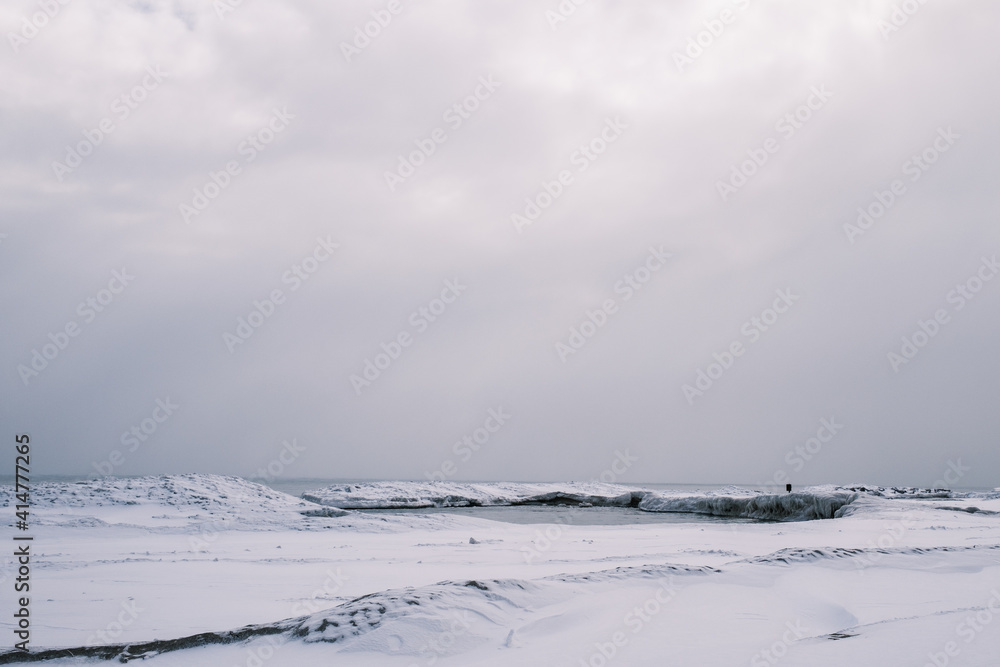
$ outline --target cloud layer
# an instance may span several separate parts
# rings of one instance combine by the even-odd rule
[[[116,474],[200,471],[248,474],[267,466],[293,438],[302,452],[282,473],[294,477],[421,478],[452,460],[452,479],[591,479],[627,450],[637,461],[622,481],[770,483],[782,471],[795,483],[864,481],[932,485],[957,461],[969,467],[958,486],[995,486],[1000,285],[989,268],[1000,249],[995,188],[998,44],[991,33],[1000,9],[987,2],[951,6],[859,0],[824,7],[778,1],[694,3],[322,2],[19,2],[0,9],[7,45],[0,59],[0,254],[4,425],[34,435],[37,473],[94,473],[109,460]],[[457,446],[501,407],[510,417],[478,447]],[[823,418],[844,425],[824,442],[817,437]],[[157,400],[179,405],[166,417]]]

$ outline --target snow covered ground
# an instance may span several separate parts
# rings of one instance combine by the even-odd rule
[[[91,664],[143,655],[153,667],[182,665],[269,666],[348,665],[390,667],[500,665],[563,666],[762,665],[1000,665],[1000,513],[1000,493],[950,494],[870,487],[806,489],[783,500],[733,488],[703,494],[658,492],[614,485],[473,485],[444,489],[424,483],[341,485],[309,492],[318,505],[233,477],[187,475],[40,485],[33,489],[32,658],[53,657],[49,665]],[[401,514],[343,511],[340,507],[436,505],[448,498],[485,504],[635,505],[661,511],[784,518],[775,522],[573,525],[554,507],[552,524],[520,525],[445,513]],[[9,556],[0,559],[3,644],[13,646],[13,563]],[[0,487],[0,497],[13,520],[11,487]],[[0,665],[20,662],[25,655],[0,655]],[[802,521],[814,512],[839,518]]]

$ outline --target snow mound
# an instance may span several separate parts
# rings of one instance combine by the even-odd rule
[[[984,545],[938,546],[928,547],[879,547],[857,548],[832,547],[822,548],[787,548],[765,555],[746,558],[736,562],[771,565],[785,565],[849,559],[857,559],[861,564],[879,562],[885,557],[892,557],[899,561],[902,557],[947,554],[976,554],[1000,550],[1000,544]],[[952,558],[952,563],[957,560]]]
[[[535,505],[581,505],[627,507],[636,505],[647,492],[620,485],[597,482],[537,483],[509,483],[403,482],[370,482],[334,485],[302,494],[303,499],[319,504],[345,509],[382,509]]]
[[[54,482],[34,483],[31,488],[32,505],[36,507],[87,507],[117,505],[158,504],[163,506],[210,508],[236,507],[248,510],[266,510],[280,507],[307,506],[301,500],[239,477],[208,474],[183,474],[127,478],[109,477],[72,483]],[[13,496],[13,486],[1,486],[0,498],[7,505]]]
[[[708,566],[695,566],[668,564],[661,565],[650,565],[622,567],[594,572],[570,573],[547,576],[543,580],[566,582],[611,582],[632,581],[646,579],[664,580],[674,576],[691,575],[705,575],[722,573],[720,569]]]
[[[27,654],[16,651],[0,651],[0,664],[23,661],[32,662],[65,658],[127,662],[175,652],[181,661],[169,664],[209,664],[195,661],[199,653],[188,650],[215,645],[240,645],[240,653],[264,648],[288,651],[294,645],[328,646],[330,651],[324,664],[347,663],[348,656],[333,652],[371,652],[389,656],[408,656],[427,664],[481,647],[509,648],[516,645],[517,636],[559,623],[574,624],[591,612],[574,615],[570,608],[579,600],[602,591],[620,591],[623,586],[634,585],[647,594],[653,581],[670,597],[694,583],[752,568],[746,581],[759,582],[755,568],[839,561],[865,568],[880,566],[896,568],[928,559],[936,572],[953,571],[963,575],[995,559],[982,557],[1000,549],[1000,545],[957,546],[885,548],[786,548],[769,554],[733,561],[720,568],[663,563],[590,572],[557,574],[538,579],[473,579],[386,590],[362,596],[314,614],[216,632],[205,632],[173,639],[82,647],[34,648]],[[830,624],[833,629],[856,627],[858,619],[841,615]],[[515,656],[503,664],[518,664]]]
[[[778,521],[801,521],[836,518],[843,515],[842,509],[858,498],[856,493],[810,493],[804,492],[779,495],[739,495],[664,496],[657,494],[646,494],[639,504],[639,509],[651,512],[672,512],[706,514],[716,516]]]
[[[72,483],[60,482],[41,482],[32,484],[30,494],[35,523],[73,527],[89,523],[175,526],[203,522],[223,522],[241,526],[274,525],[288,522],[290,518],[342,516],[349,513],[330,508],[325,508],[239,477],[207,474],[183,474],[124,478],[109,477]],[[0,486],[0,501],[7,507],[14,501],[14,486]]]
[[[576,574],[560,574],[534,580],[516,579],[488,579],[440,582],[430,585],[386,590],[362,596],[339,605],[310,615],[216,632],[206,632],[174,639],[80,647],[33,649],[27,655],[17,651],[0,652],[0,664],[17,658],[33,662],[71,657],[123,662],[149,659],[164,654],[213,645],[241,644],[250,648],[257,643],[275,648],[296,643],[337,645],[339,651],[376,651],[386,654],[418,657],[432,664],[439,658],[463,653],[483,644],[511,646],[513,630],[522,626],[537,609],[566,603],[579,595],[583,586],[603,586],[616,591],[623,583],[656,581],[672,587],[673,576],[718,574],[716,568],[661,564]]]
[[[416,588],[394,589],[366,595],[312,615],[218,632],[206,632],[177,639],[73,648],[37,649],[30,652],[30,662],[68,657],[92,658],[122,662],[205,646],[264,641],[275,647],[293,642],[337,644],[348,650],[365,650],[431,658],[463,652],[488,641],[498,643],[508,636],[519,615],[532,607],[568,599],[573,591],[565,587],[562,591],[553,590],[558,584],[510,579],[440,583]],[[22,652],[0,652],[0,664],[8,658],[27,657]],[[451,639],[447,642],[429,642],[446,635]]]

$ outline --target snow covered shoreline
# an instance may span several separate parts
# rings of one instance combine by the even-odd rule
[[[394,515],[348,511],[308,502],[238,478],[207,475],[182,475],[37,486],[33,500],[37,558],[33,563],[33,656],[55,666],[131,659],[141,655],[155,667],[214,665],[257,667],[341,664],[368,667],[544,665],[657,665],[668,661],[704,665],[923,665],[955,640],[966,665],[987,665],[1000,651],[1000,633],[982,619],[1000,610],[1000,538],[1000,493],[949,494],[823,487],[781,497],[729,488],[703,493],[646,493],[638,501],[673,509],[745,513],[746,506],[769,515],[775,502],[799,512],[838,515],[834,520],[613,525],[511,524],[445,513]],[[633,489],[540,485],[491,485],[490,493],[516,500],[557,493],[614,499]],[[16,664],[23,656],[0,652],[0,664]],[[371,500],[375,486],[349,492]],[[964,622],[980,613],[979,632]],[[10,489],[2,486],[0,496],[10,504]],[[7,607],[1,625],[10,637]],[[0,578],[12,577],[8,558]],[[136,613],[120,622],[127,607]]]
[[[333,485],[294,497],[241,478],[206,475],[168,476],[87,480],[72,483],[48,482],[33,487],[34,507],[50,509],[71,523],[73,516],[88,516],[90,521],[105,521],[102,517],[143,513],[139,508],[160,505],[164,511],[154,516],[165,526],[211,514],[214,521],[232,521],[234,525],[264,525],[287,526],[289,513],[309,517],[343,516],[349,510],[524,506],[630,507],[649,512],[667,512],[774,521],[796,521],[834,518],[860,494],[823,487],[790,494],[765,494],[733,486],[699,493],[662,491],[604,483],[498,483],[374,482]],[[10,503],[11,487],[0,486],[0,500]],[[102,508],[100,512],[87,512],[94,508]]]
[[[649,512],[685,513],[771,521],[798,521],[836,518],[851,510],[847,506],[863,495],[878,498],[920,500],[977,497],[1000,497],[996,492],[990,494],[958,493],[947,490],[870,486],[837,487],[833,486],[809,487],[794,493],[767,493],[731,486],[700,492],[661,490],[597,482],[529,483],[509,483],[499,482],[465,483],[432,481],[428,482],[365,482],[333,485],[303,493],[301,498],[315,503],[347,510],[358,509],[403,509],[535,505],[595,507],[632,507]]]

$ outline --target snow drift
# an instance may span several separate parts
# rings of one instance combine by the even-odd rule
[[[222,631],[204,632],[174,639],[66,648],[34,649],[27,653],[16,651],[0,651],[0,665],[15,662],[37,662],[67,658],[108,660],[121,663],[150,659],[162,654],[227,644],[266,645],[277,651],[289,643],[350,645],[349,650],[367,650],[422,658],[432,664],[442,657],[457,654],[486,643],[510,645],[515,628],[521,626],[533,610],[568,601],[578,594],[581,586],[618,586],[627,581],[656,581],[672,585],[675,577],[704,576],[721,572],[713,568],[665,564],[661,565],[545,577],[536,580],[508,579],[445,581],[430,585],[380,591],[359,597],[338,606],[308,615]]]
[[[174,653],[190,658],[178,664],[208,664],[197,650],[207,646],[235,645],[261,656],[282,653],[294,661],[295,646],[324,645],[331,647],[322,664],[345,663],[347,657],[339,651],[373,652],[389,656],[409,656],[428,664],[481,647],[516,648],[521,637],[537,635],[552,621],[565,614],[570,625],[581,617],[566,604],[605,591],[620,591],[623,586],[637,586],[649,604],[652,583],[664,592],[654,598],[668,605],[676,593],[700,582],[744,581],[759,587],[764,567],[854,560],[860,569],[910,567],[921,558],[937,560],[947,553],[952,571],[964,573],[976,569],[1000,544],[929,548],[793,548],[728,562],[720,568],[666,563],[586,572],[557,574],[535,579],[472,579],[377,591],[312,614],[226,630],[204,632],[171,639],[74,647],[33,648],[29,653],[0,649],[0,664],[68,659],[124,663]],[[858,624],[855,617],[841,614],[824,632],[849,630]],[[504,665],[524,661],[511,656]]]
[[[73,482],[36,482],[31,485],[31,501],[35,525],[71,526],[104,525],[109,523],[150,526],[171,526],[194,525],[211,522],[239,527],[286,527],[289,521],[309,517],[335,517],[350,514],[330,507],[323,507],[239,477],[208,474],[183,474],[136,477],[111,477]],[[14,499],[14,486],[0,486],[0,503],[9,507]]]

